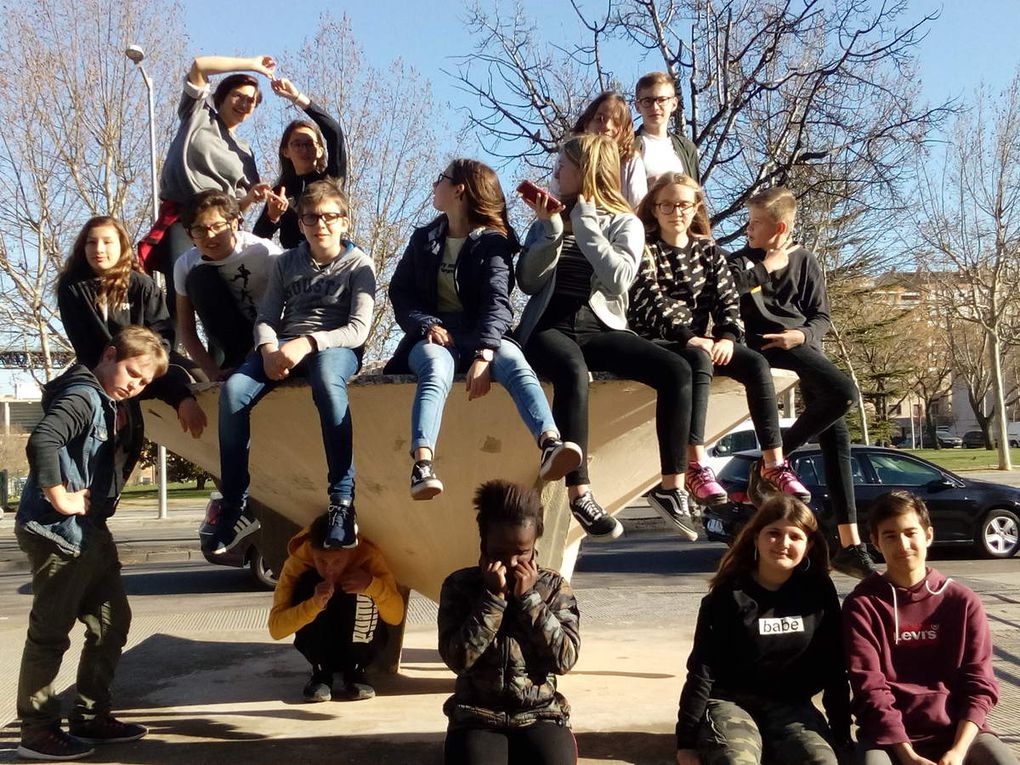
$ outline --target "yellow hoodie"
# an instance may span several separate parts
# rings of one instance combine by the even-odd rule
[[[322,610],[312,598],[297,604],[293,604],[293,594],[298,581],[306,572],[315,569],[308,527],[291,538],[288,544],[288,557],[278,579],[268,623],[269,632],[274,639],[279,640],[292,634],[314,620]],[[372,598],[378,608],[380,617],[385,622],[392,625],[400,624],[404,615],[404,601],[397,589],[396,582],[381,553],[373,544],[360,537],[358,546],[346,552],[353,556],[350,565],[364,569],[372,575],[372,581],[363,593]]]

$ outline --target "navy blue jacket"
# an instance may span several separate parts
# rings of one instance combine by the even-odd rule
[[[458,345],[469,350],[498,349],[514,320],[510,297],[513,270],[512,259],[516,246],[499,231],[479,228],[470,233],[459,254],[455,270],[455,284],[463,310],[458,331]],[[441,216],[426,226],[415,230],[395,270],[389,286],[389,297],[396,321],[405,334],[384,371],[388,374],[407,373],[409,351],[424,337],[432,326],[443,323],[438,311],[438,277],[448,230],[447,217]],[[472,362],[470,356],[461,359],[462,366]]]
[[[94,375],[86,366],[76,365],[44,387],[43,404],[45,415],[30,437],[27,448],[30,472],[21,496],[16,523],[31,532],[51,541],[65,554],[78,556],[86,542],[89,528],[96,523],[103,523],[113,513],[123,485],[137,459],[141,442],[140,428],[129,428],[126,435],[129,442],[117,444],[117,404],[105,392]],[[90,509],[85,516],[66,516],[54,510],[41,489],[63,483],[68,492],[90,489]],[[127,457],[119,470],[116,462],[117,446],[123,447]]]

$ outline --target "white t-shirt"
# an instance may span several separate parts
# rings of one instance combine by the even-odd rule
[[[684,173],[684,167],[680,158],[676,155],[671,138],[667,136],[663,138],[654,137],[645,132],[641,136],[643,143],[643,153],[642,157],[649,187],[653,184],[656,178],[667,172]]]
[[[175,289],[178,295],[186,296],[186,279],[191,270],[201,264],[219,268],[221,277],[225,280],[238,305],[254,321],[257,315],[258,304],[264,294],[273,258],[283,251],[275,242],[257,236],[247,231],[236,231],[235,250],[222,260],[214,261],[203,258],[198,248],[194,247],[182,254],[175,263],[173,276]]]

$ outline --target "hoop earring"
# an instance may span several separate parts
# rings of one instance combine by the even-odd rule
[[[758,550],[756,546],[753,549],[753,558],[756,562],[758,560],[759,556]]]
[[[801,571],[806,572],[810,570],[811,566],[811,559],[805,555],[805,560]]]

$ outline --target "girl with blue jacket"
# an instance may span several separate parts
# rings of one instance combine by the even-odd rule
[[[411,372],[419,379],[412,409],[412,498],[422,500],[432,499],[444,490],[432,465],[444,406],[456,372],[466,372],[466,387],[469,401],[488,394],[493,379],[503,385],[511,395],[522,418],[541,449],[540,475],[543,480],[558,480],[579,465],[582,451],[576,444],[563,442],[536,376],[518,346],[506,336],[513,318],[510,300],[512,258],[519,245],[508,220],[505,199],[495,172],[481,162],[456,158],[433,183],[433,205],[441,214],[426,226],[415,231],[390,281],[389,294],[396,320],[406,334],[386,368],[387,373]]]

